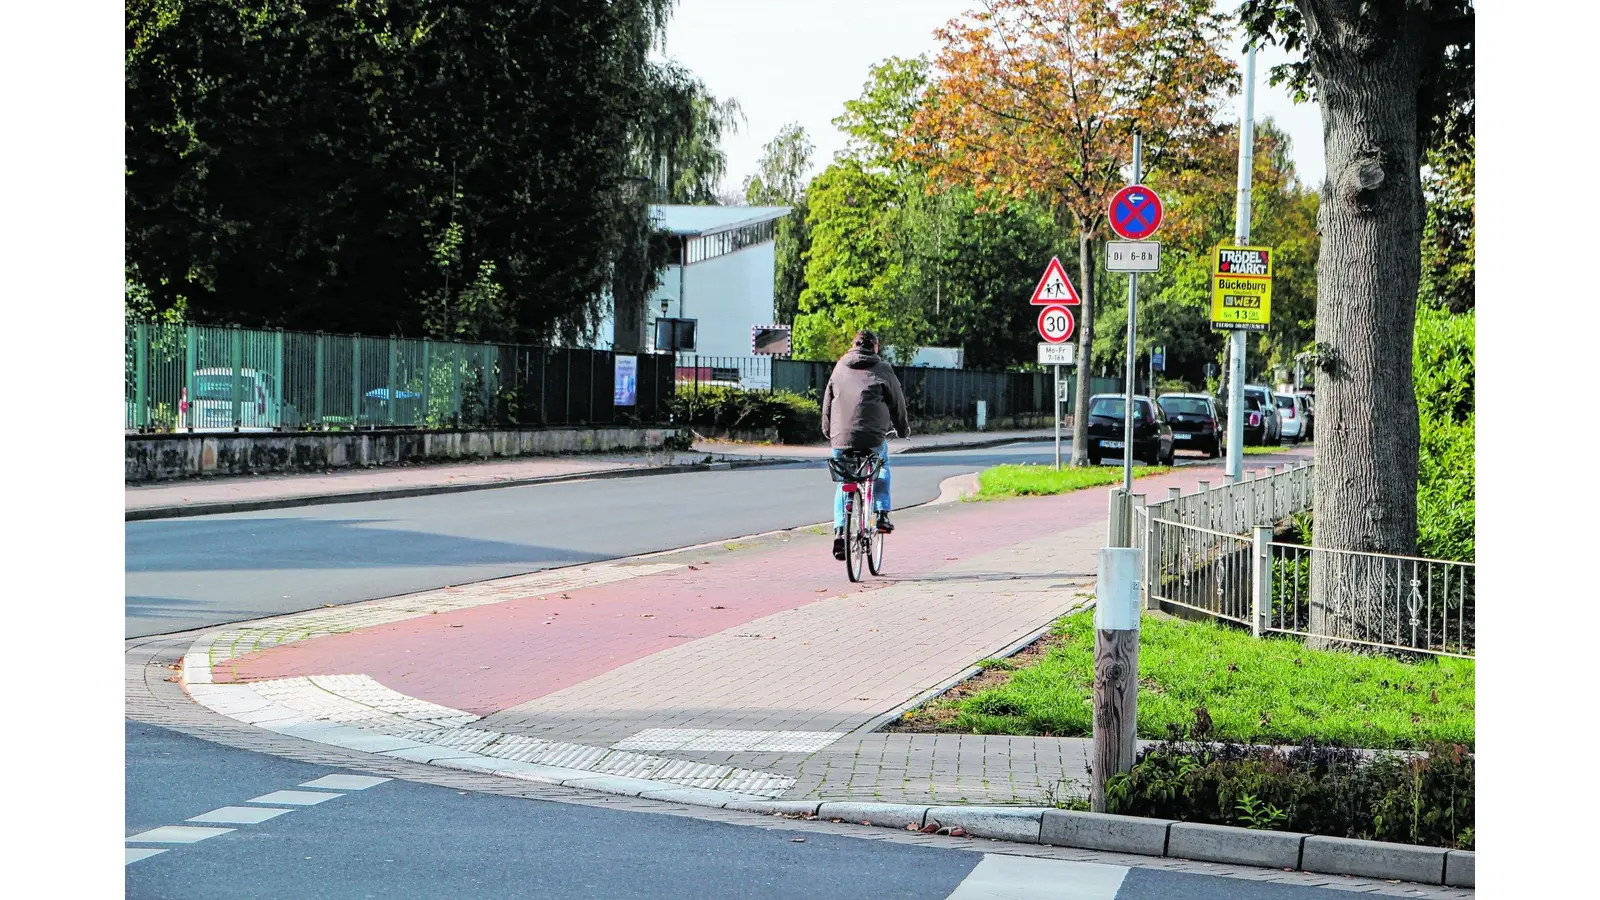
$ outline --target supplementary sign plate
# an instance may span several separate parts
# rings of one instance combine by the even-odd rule
[[[1065,272],[1064,268],[1057,257],[1052,257],[1030,300],[1031,305],[1079,305],[1081,301]]]
[[[1243,247],[1221,246],[1216,249],[1213,262],[1211,323],[1214,329],[1264,331],[1269,329],[1271,314],[1272,268],[1273,249],[1269,247]]]
[[[1038,363],[1044,365],[1074,365],[1076,345],[1071,343],[1046,343],[1038,343]]]
[[[1072,336],[1075,325],[1074,318],[1070,310],[1063,306],[1051,306],[1043,309],[1038,318],[1038,330],[1042,338],[1048,343],[1062,343]]]
[[[1152,241],[1106,241],[1107,270],[1113,272],[1155,272],[1159,270],[1161,243]]]

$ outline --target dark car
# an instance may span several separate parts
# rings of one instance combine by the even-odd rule
[[[1257,402],[1258,411],[1265,427],[1265,433],[1259,441],[1247,440],[1247,444],[1282,445],[1282,424],[1277,408],[1275,394],[1266,386],[1246,385],[1243,390],[1248,410],[1248,403],[1253,397]]]
[[[1087,456],[1091,464],[1098,465],[1103,457],[1123,458],[1125,436],[1124,395],[1104,394],[1091,397],[1089,407]],[[1134,396],[1134,437],[1133,458],[1155,465],[1172,465],[1174,452],[1173,431],[1164,412],[1147,397]]]
[[[1213,398],[1203,394],[1166,394],[1157,398],[1157,405],[1165,413],[1173,432],[1174,448],[1203,452],[1210,458],[1216,458],[1221,454],[1224,444],[1222,421]]]
[[[1269,420],[1261,398],[1247,393],[1244,400],[1244,412],[1243,433],[1245,446],[1260,446],[1268,443],[1269,433]]]

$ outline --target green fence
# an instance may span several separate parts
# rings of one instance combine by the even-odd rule
[[[391,427],[436,428],[548,425],[656,424],[665,422],[673,389],[673,363],[671,355],[638,355],[633,405],[617,405],[616,355],[609,351],[256,330],[222,327],[135,323],[126,327],[125,361],[126,431],[344,430]]]

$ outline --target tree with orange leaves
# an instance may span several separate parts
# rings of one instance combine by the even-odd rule
[[[1071,227],[1078,237],[1079,343],[1076,410],[1088,407],[1093,337],[1093,244],[1103,229],[1109,197],[1124,183],[1134,133],[1144,138],[1144,170],[1190,167],[1218,145],[1221,106],[1236,83],[1236,66],[1222,54],[1228,37],[1227,20],[1213,9],[1212,0],[983,0],[981,8],[949,22],[936,33],[942,43],[930,96],[917,115],[901,151],[927,167],[932,185],[970,185],[985,202],[999,205],[1029,197],[1049,205],[1063,234]],[[1087,416],[1074,416],[1073,465],[1087,464]]]

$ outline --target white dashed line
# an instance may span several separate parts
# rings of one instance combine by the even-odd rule
[[[126,842],[141,843],[165,843],[184,844],[193,843],[236,830],[231,828],[192,826],[161,826],[126,838]]]
[[[250,825],[259,823],[292,811],[288,808],[226,806],[188,819],[187,822],[237,825]]]
[[[340,774],[331,774],[299,785],[300,787],[336,790],[363,790],[390,780],[389,778],[371,776]]]
[[[273,804],[281,804],[289,806],[310,806],[343,796],[343,794],[292,790],[280,790],[248,800],[249,803]]]

